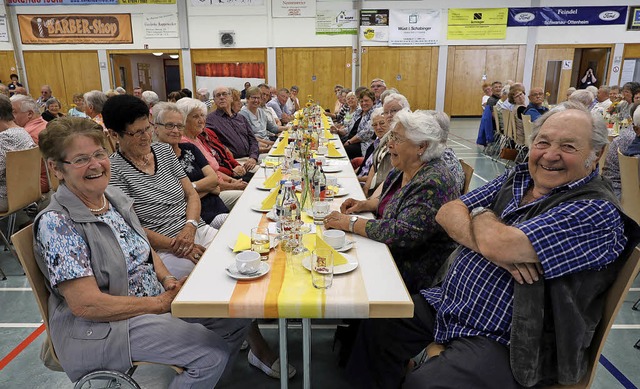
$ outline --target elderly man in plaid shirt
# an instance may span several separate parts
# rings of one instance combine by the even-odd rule
[[[403,382],[409,359],[433,341],[445,345],[445,350],[437,357],[429,359],[406,377],[404,388],[519,388],[554,382],[579,381],[584,373],[583,357],[602,311],[602,305],[598,301],[615,278],[619,258],[627,242],[625,226],[628,220],[623,214],[608,182],[598,176],[597,162],[607,139],[607,131],[603,122],[575,103],[562,103],[535,123],[528,164],[521,164],[480,188],[444,205],[437,214],[437,221],[460,245],[450,258],[450,266],[442,283],[413,296],[415,309],[413,319],[374,319],[362,323],[347,369],[353,384],[360,387],[398,388]],[[550,306],[555,306],[555,298],[575,309],[556,309],[549,315]],[[553,317],[552,338],[537,339],[538,332],[546,335]],[[586,329],[574,323],[587,323]]]

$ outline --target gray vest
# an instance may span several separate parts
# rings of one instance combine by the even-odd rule
[[[50,334],[56,353],[65,372],[73,382],[89,372],[100,369],[108,369],[125,371],[132,365],[129,347],[128,320],[109,322],[95,322],[73,315],[66,301],[57,288],[52,288],[49,282],[49,272],[41,252],[35,242],[39,220],[42,214],[51,211],[59,212],[71,218],[76,228],[89,247],[91,255],[91,267],[99,289],[104,293],[116,296],[128,296],[128,274],[124,255],[120,246],[110,227],[96,218],[80,200],[63,184],[52,197],[50,205],[37,216],[34,222],[34,245],[36,260],[47,281],[47,287],[50,293],[48,305]],[[109,186],[105,192],[106,197],[129,225],[146,240],[146,234],[133,210],[133,201],[117,188]]]

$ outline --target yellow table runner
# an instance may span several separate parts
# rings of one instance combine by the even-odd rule
[[[268,262],[271,267],[270,273],[256,280],[238,281],[230,300],[229,309],[230,317],[299,318],[347,317],[354,318],[365,318],[369,316],[368,300],[361,273],[359,268],[349,273],[334,276],[333,285],[327,289],[317,289],[313,287],[311,280],[311,273],[305,269],[300,264],[288,263],[284,252],[279,247],[271,250]],[[304,239],[307,244],[315,238],[315,234],[308,234]],[[268,224],[268,219],[264,215],[259,225],[264,225]],[[353,249],[349,255],[357,256]]]

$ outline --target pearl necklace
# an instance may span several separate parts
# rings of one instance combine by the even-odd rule
[[[88,208],[91,212],[97,213],[101,212],[106,208],[107,204],[106,198],[104,194],[102,196],[102,205],[100,208],[96,209]]]

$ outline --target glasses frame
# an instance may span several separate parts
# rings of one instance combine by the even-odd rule
[[[180,132],[184,130],[186,126],[184,124],[180,123],[181,124],[175,123],[164,123],[156,122],[155,124],[156,128],[158,126],[162,126],[165,130],[170,131],[174,131],[172,130],[176,129]]]
[[[97,161],[103,161],[109,158],[109,154],[107,150],[102,148],[89,155],[81,155],[77,156],[70,161],[66,160],[60,160],[62,163],[70,165],[75,168],[82,168],[90,164],[91,160],[94,159]],[[83,159],[87,157],[86,162],[83,163],[77,160]],[[103,153],[104,157],[99,158],[98,155],[102,155]]]
[[[136,139],[140,139],[144,134],[148,134],[153,130],[151,129],[155,126],[154,123],[149,122],[149,126],[143,130],[138,130],[132,133],[127,131],[122,132],[127,135]]]

